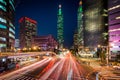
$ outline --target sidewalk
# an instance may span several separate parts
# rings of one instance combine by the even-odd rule
[[[89,77],[92,73],[97,72],[96,75],[98,72],[99,76],[99,80],[106,80],[110,79],[115,80],[120,80],[120,74],[119,73],[117,74],[114,72],[120,72],[117,70],[113,69],[112,65],[111,67],[107,66],[101,66],[99,61],[95,59],[90,58],[92,59],[88,58],[81,58],[79,59],[83,61],[87,63],[86,64],[94,69],[91,73],[89,73],[87,77]]]

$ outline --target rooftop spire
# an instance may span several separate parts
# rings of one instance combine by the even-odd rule
[[[59,4],[59,8],[63,7],[61,6],[63,5]]]
[[[82,5],[82,0],[79,2],[79,5]]]

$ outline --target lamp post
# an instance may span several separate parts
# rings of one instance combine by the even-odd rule
[[[101,45],[97,45],[97,56],[100,60],[101,58],[100,59],[101,50]]]
[[[109,63],[110,51],[111,46],[114,46],[114,43],[110,43],[112,44],[108,43],[106,56],[108,56],[106,58],[107,66]]]
[[[107,48],[106,59],[107,67],[109,63],[109,56],[110,52],[109,54],[110,49],[108,48],[110,48],[108,44]]]

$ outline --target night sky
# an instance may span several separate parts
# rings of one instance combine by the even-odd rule
[[[25,16],[33,19],[37,21],[38,22],[37,27],[37,31],[38,35],[45,35],[52,34],[57,40],[57,21],[58,5],[61,4],[62,6],[62,10],[64,18],[64,45],[65,47],[69,47],[72,46],[73,42],[73,36],[74,32],[77,27],[77,10],[79,5],[79,1],[81,0],[16,0],[18,1],[16,7],[16,13],[15,20],[16,18],[15,22],[16,30],[16,38],[19,38],[19,25],[18,21],[21,17]]]

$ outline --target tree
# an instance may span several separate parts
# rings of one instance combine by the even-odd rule
[[[118,54],[116,58],[116,61],[120,62],[120,54]]]

